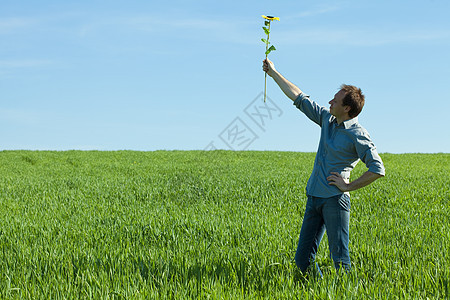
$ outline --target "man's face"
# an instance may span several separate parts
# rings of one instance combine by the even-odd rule
[[[350,108],[349,106],[343,106],[343,99],[345,98],[346,94],[344,90],[340,90],[340,91],[336,93],[333,99],[329,101],[330,107],[330,113],[334,116],[339,119],[346,117]]]

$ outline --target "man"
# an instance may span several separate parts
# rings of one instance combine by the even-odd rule
[[[348,246],[349,240],[350,197],[349,192],[363,187],[385,175],[384,165],[368,133],[358,122],[357,117],[364,105],[364,96],[359,88],[348,85],[342,85],[340,89],[329,102],[330,108],[321,107],[307,96],[296,86],[283,77],[275,68],[272,62],[267,59],[263,61],[263,69],[278,85],[288,98],[294,101],[294,105],[310,119],[321,127],[321,136],[313,170],[306,187],[307,201],[304,217],[295,258],[295,262],[303,274],[314,261],[321,240],[326,228],[330,251],[336,270],[342,265],[347,272],[351,269],[351,265]],[[359,160],[363,161],[369,169],[354,181],[349,182],[351,170],[355,167]],[[315,263],[318,273],[322,276],[320,269]]]

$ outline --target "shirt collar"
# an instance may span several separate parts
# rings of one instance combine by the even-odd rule
[[[347,129],[351,127],[353,125],[357,123],[358,123],[358,117],[357,117],[350,119],[343,122],[342,122],[344,126],[345,129]]]
[[[356,117],[345,121],[340,124],[341,125],[346,129],[350,128],[353,125],[357,123],[358,123],[358,117]],[[334,118],[334,121],[337,125],[337,121],[336,118]]]

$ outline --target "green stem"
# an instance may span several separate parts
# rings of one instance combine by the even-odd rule
[[[265,72],[265,78],[264,95],[264,103],[266,102],[266,98],[267,82],[267,72]],[[267,35],[266,46],[266,52],[267,52],[269,44],[270,27],[271,22],[269,19],[269,23],[268,28],[269,34]],[[268,57],[268,54],[266,54],[266,61]]]

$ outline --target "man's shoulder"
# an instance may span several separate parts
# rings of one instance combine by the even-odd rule
[[[359,122],[357,116],[356,118],[346,121],[345,126],[346,131],[350,134],[356,137],[363,136],[369,138],[370,138],[370,136],[368,132]]]

